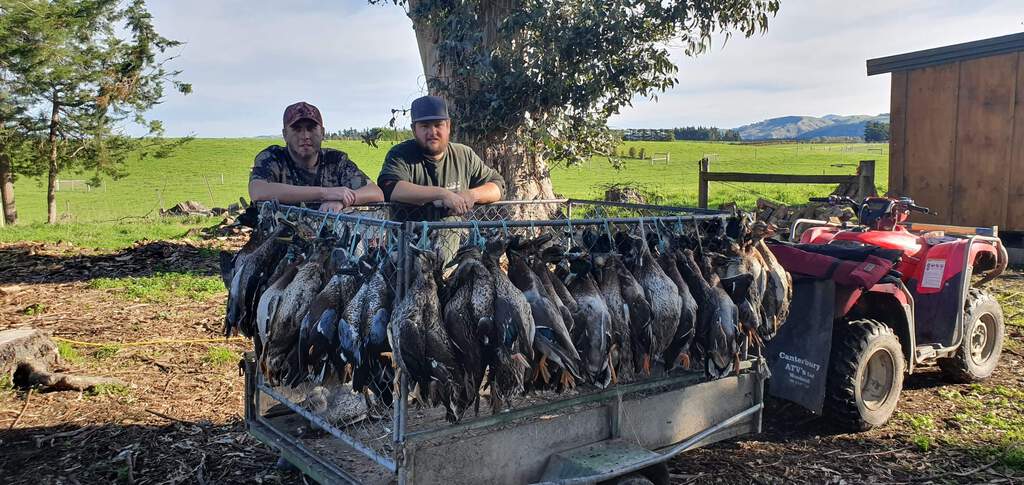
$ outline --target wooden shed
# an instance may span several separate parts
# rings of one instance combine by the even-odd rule
[[[890,194],[911,196],[920,204],[937,211],[936,215],[913,217],[916,221],[969,226],[998,226],[1005,231],[1024,231],[1024,33],[1021,33],[870,60],[866,62],[868,75],[892,73],[889,180]]]

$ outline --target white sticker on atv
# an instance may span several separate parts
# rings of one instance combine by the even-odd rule
[[[936,289],[941,288],[946,261],[941,259],[928,259],[925,265],[924,272],[921,284],[921,287],[926,288],[931,288]]]

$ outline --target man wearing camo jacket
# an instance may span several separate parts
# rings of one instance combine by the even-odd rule
[[[287,107],[284,112],[282,133],[286,143],[285,147],[273,145],[263,150],[256,156],[248,189],[252,201],[275,200],[285,204],[304,205],[310,208],[328,211],[339,211],[350,206],[383,201],[384,197],[380,188],[369,179],[343,151],[321,147],[325,133],[321,113],[316,107],[305,102],[299,102]]]

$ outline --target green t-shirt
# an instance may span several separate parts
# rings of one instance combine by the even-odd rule
[[[505,182],[499,173],[486,165],[468,146],[456,143],[450,143],[444,157],[436,162],[428,158],[415,140],[407,140],[389,149],[385,161],[377,180],[382,189],[390,182],[403,181],[425,186],[443,187],[456,192],[478,187],[490,182],[495,183],[504,194]],[[418,211],[395,219],[408,220],[437,220],[445,215],[426,206]],[[385,189],[385,195],[390,201],[390,190]]]

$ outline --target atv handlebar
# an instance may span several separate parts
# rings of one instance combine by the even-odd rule
[[[913,211],[920,212],[924,214],[928,214],[930,213],[930,209],[926,207],[917,205],[912,203],[911,203],[907,205],[908,209]]]
[[[848,205],[855,208],[859,208],[862,204],[847,196],[842,196],[832,195],[828,197],[810,197],[808,200],[812,202],[826,203],[832,205]],[[894,201],[903,209],[927,214],[931,213],[929,208],[915,204],[912,198],[904,197]]]

